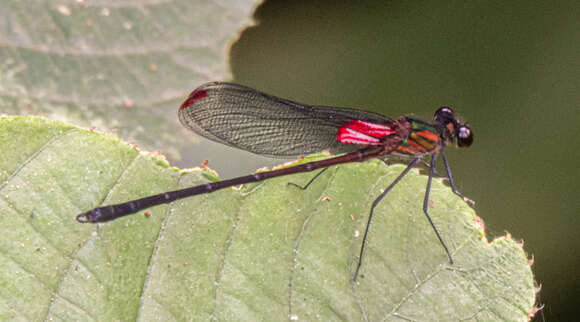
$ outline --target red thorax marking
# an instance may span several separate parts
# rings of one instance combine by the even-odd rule
[[[382,145],[380,138],[396,132],[388,126],[359,120],[354,120],[339,128],[337,137],[337,141],[346,144],[375,145]]]

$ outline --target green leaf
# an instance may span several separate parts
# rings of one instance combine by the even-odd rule
[[[412,170],[379,205],[372,226],[359,284],[352,281],[370,205],[379,193],[405,168],[401,165],[387,166],[378,160],[332,167],[303,192],[287,182],[306,183],[315,173],[304,173],[193,197],[150,209],[150,218],[138,213],[106,224],[81,224],[75,221],[76,214],[100,205],[121,202],[165,191],[204,183],[216,179],[213,173],[202,169],[179,170],[171,167],[159,156],[141,152],[113,137],[36,117],[2,117],[0,121],[0,228],[0,319],[117,320],[310,320],[494,320],[525,321],[534,304],[534,281],[527,257],[520,245],[507,236],[487,243],[480,221],[473,211],[439,179],[433,182],[430,212],[457,262],[451,266],[421,208],[427,178]]]
[[[182,140],[175,139],[179,134],[176,115],[176,109],[192,89],[209,80],[230,80],[226,55],[233,38],[245,27],[252,24],[251,16],[257,0],[237,0],[203,1],[175,0],[156,2],[139,2],[45,1],[39,2],[3,1],[0,16],[0,30],[2,46],[0,50],[0,114],[40,115],[115,132],[122,137],[149,146],[166,146],[166,152],[175,156]]]

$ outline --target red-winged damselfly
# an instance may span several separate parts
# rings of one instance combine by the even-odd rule
[[[404,176],[426,156],[430,155],[429,173],[423,206],[423,211],[433,228],[451,263],[453,259],[449,250],[428,212],[429,195],[437,157],[441,155],[452,191],[466,200],[455,186],[443,148],[453,143],[460,147],[467,147],[472,144],[473,134],[469,127],[457,119],[452,109],[448,107],[441,107],[435,113],[432,124],[409,116],[404,116],[394,119],[370,112],[348,108],[311,106],[272,96],[241,85],[222,82],[212,82],[203,85],[193,91],[179,109],[179,119],[184,126],[202,136],[217,142],[262,155],[278,157],[289,157],[311,153],[327,149],[340,156],[279,169],[201,185],[151,196],[118,204],[99,207],[80,214],[76,217],[79,222],[89,222],[93,223],[110,221],[157,205],[169,203],[183,198],[216,191],[225,188],[281,176],[327,168],[334,165],[396,155],[411,158],[407,167],[372,203],[361,246],[359,260],[354,276],[356,281],[361,266],[366,242],[375,207]]]

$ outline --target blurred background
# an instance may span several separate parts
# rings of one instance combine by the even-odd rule
[[[411,113],[429,120],[434,110],[441,105],[450,105],[468,122],[475,134],[475,142],[470,149],[447,149],[456,183],[464,194],[475,200],[477,213],[485,222],[489,240],[509,232],[515,239],[524,241],[529,257],[534,259],[533,270],[542,289],[541,295],[547,321],[572,321],[576,315],[580,283],[580,236],[578,232],[580,221],[580,173],[576,165],[580,155],[580,3],[573,1],[431,1],[267,1],[254,13],[259,25],[244,31],[232,48],[231,67],[235,81],[284,97],[311,104],[360,107],[394,117]],[[223,174],[234,175],[227,164],[218,165],[212,157],[212,165]],[[250,167],[237,173],[249,172]]]
[[[197,85],[210,80],[233,80],[271,94],[309,104],[356,107],[395,117],[409,113],[429,121],[438,106],[450,105],[474,130],[475,141],[470,149],[446,149],[457,186],[467,196],[476,201],[476,212],[485,222],[489,240],[509,232],[514,239],[524,241],[538,283],[547,321],[571,321],[577,316],[580,258],[579,210],[580,172],[575,164],[580,157],[580,4],[576,1],[328,1],[265,1],[254,10],[254,1],[224,0],[217,3],[178,0],[164,3],[107,2],[5,2],[0,12],[0,113],[38,115],[111,132],[150,151],[161,150],[175,167],[193,167],[205,160],[225,178],[250,173],[257,168],[281,163],[200,139],[179,126],[176,115],[177,107]],[[232,39],[240,25],[248,25],[252,16],[256,24],[239,32],[239,39]]]

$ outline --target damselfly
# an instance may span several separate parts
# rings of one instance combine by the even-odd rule
[[[433,123],[425,122],[409,116],[401,116],[395,120],[375,113],[348,108],[311,106],[272,96],[241,85],[222,82],[211,82],[203,85],[193,91],[178,110],[179,118],[182,124],[196,133],[212,140],[258,154],[279,157],[288,157],[311,153],[326,149],[343,155],[327,159],[192,187],[168,192],[118,204],[96,208],[80,214],[76,217],[79,222],[105,222],[155,206],[191,196],[212,192],[224,188],[291,174],[323,169],[317,176],[328,167],[349,162],[358,162],[374,158],[384,158],[390,154],[412,158],[407,167],[372,203],[361,246],[358,264],[354,276],[355,281],[361,266],[366,242],[375,207],[403,177],[427,155],[431,156],[429,173],[423,206],[423,211],[433,228],[451,263],[453,259],[449,250],[428,212],[429,195],[437,157],[441,155],[452,191],[466,200],[455,186],[444,151],[445,146],[455,143],[458,147],[467,147],[472,144],[473,134],[469,127],[457,119],[450,107],[441,107],[435,113]]]

